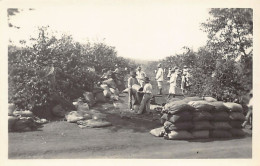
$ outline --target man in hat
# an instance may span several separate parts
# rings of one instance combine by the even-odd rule
[[[146,110],[147,113],[150,113],[150,101],[152,97],[152,84],[151,86],[150,81],[148,77],[145,77],[144,81],[145,83],[143,90],[144,91],[139,92],[144,94],[140,105],[139,110],[137,114],[141,114]]]
[[[131,71],[130,74],[131,77],[128,79],[128,87],[129,101],[129,106],[132,111],[132,95],[134,98],[136,102],[136,98],[134,94],[133,93],[132,86],[135,84],[139,84],[137,79],[136,77],[136,73],[135,71]]]
[[[159,65],[158,63],[158,67],[157,65],[158,69],[156,75],[156,80],[158,84],[158,88],[159,90],[158,94],[161,95],[162,95],[162,91],[163,79],[163,75],[164,75],[161,63]]]
[[[146,76],[145,72],[144,71],[143,72],[141,67],[140,65],[137,69],[136,74],[138,75],[136,77],[138,81],[142,88],[143,86],[144,88],[144,79]]]

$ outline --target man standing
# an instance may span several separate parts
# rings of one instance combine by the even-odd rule
[[[132,87],[134,84],[138,84],[138,80],[136,78],[136,72],[132,71],[131,70],[130,75],[131,76],[128,80],[128,85],[129,91],[128,89],[129,94],[128,92],[129,96],[129,100],[128,103],[129,101],[129,106],[132,111],[132,96],[136,102],[136,99],[137,101],[136,94],[133,93]]]
[[[142,70],[140,65],[137,69],[136,74],[138,75],[136,77],[138,81],[142,88],[143,86],[144,88],[144,79],[146,76],[146,75]]]
[[[162,91],[163,77],[163,71],[161,63],[159,65],[158,63],[158,68],[156,76],[156,80],[158,84],[158,91],[159,89],[158,95],[162,95]]]

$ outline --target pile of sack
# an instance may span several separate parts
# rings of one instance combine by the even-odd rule
[[[165,139],[181,140],[194,139],[222,138],[226,138],[239,137],[245,136],[245,132],[241,129],[242,124],[245,119],[245,117],[242,112],[242,106],[239,104],[230,102],[226,103],[217,100],[211,97],[202,98],[198,97],[188,97],[181,100],[177,99],[169,100],[162,110],[163,116],[162,114],[161,121],[163,127],[151,130],[150,133],[155,136],[164,136]]]
[[[11,132],[17,132],[32,131],[36,130],[39,128],[43,127],[43,124],[47,123],[47,120],[45,119],[41,119],[37,117],[34,116],[32,112],[28,110],[24,111],[17,111],[15,105],[10,103],[9,105],[8,103],[8,131]]]
[[[116,85],[115,81],[111,78],[108,79],[102,82],[103,83],[99,86],[103,89],[103,93],[104,97],[113,101],[115,100],[116,102],[119,98],[119,90],[116,86]]]
[[[107,115],[103,114],[99,111],[94,109],[90,109],[88,103],[85,103],[81,100],[77,100],[79,101],[73,102],[77,110],[76,111],[72,111],[65,115],[66,120],[71,123],[75,123],[81,128],[90,127],[94,128],[97,127],[104,127],[113,125],[109,122],[108,122],[105,120],[106,116]]]

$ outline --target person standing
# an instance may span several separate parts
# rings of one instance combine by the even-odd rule
[[[169,67],[167,77],[169,81],[171,76],[172,70],[172,69],[173,68]]]
[[[137,114],[141,114],[146,110],[147,113],[150,113],[150,101],[152,97],[152,84],[151,86],[150,81],[148,77],[145,77],[145,84],[143,90],[143,91],[139,92],[144,94],[140,105],[139,110]]]
[[[144,79],[146,76],[145,72],[141,70],[143,69],[141,67],[140,65],[137,69],[136,74],[138,75],[136,77],[138,81],[142,88],[143,86],[144,88],[145,81],[144,83]]]
[[[248,105],[248,111],[246,117],[246,119],[242,125],[243,129],[249,122],[251,117],[252,120],[253,103],[253,91],[251,90],[249,94],[250,99]],[[249,129],[252,129],[252,121],[251,124],[251,128]]]
[[[190,86],[188,82],[189,80],[190,75],[189,75],[187,66],[185,64],[184,66],[182,74],[181,85],[182,92],[183,94],[187,92],[187,88]]]
[[[178,72],[178,68],[175,68],[171,70],[170,82],[169,80],[170,84],[169,93],[168,98],[172,97],[170,96],[175,97],[176,93],[177,81]]]
[[[158,91],[159,89],[158,95],[162,95],[162,91],[163,81],[163,75],[164,75],[161,63],[159,64],[158,65],[158,69],[156,75],[156,80],[158,84]]]
[[[129,106],[131,110],[133,110],[132,107],[133,109],[132,104],[132,99],[133,97],[136,102],[137,99],[134,93],[133,94],[132,86],[135,84],[139,84],[137,79],[136,78],[136,73],[135,71],[131,71],[130,74],[131,77],[128,79],[128,87],[129,101]]]

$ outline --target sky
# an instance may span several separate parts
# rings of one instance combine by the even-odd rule
[[[50,29],[63,33],[71,34],[75,40],[83,43],[87,41],[96,42],[103,41],[107,44],[115,47],[119,56],[143,60],[155,60],[162,59],[168,56],[183,52],[183,47],[187,46],[196,50],[200,47],[206,44],[207,34],[201,30],[200,24],[204,22],[209,18],[208,9],[204,8],[189,6],[177,6],[164,4],[128,5],[121,4],[113,5],[110,4],[98,5],[93,5],[75,6],[49,7],[38,7],[33,10],[26,9],[12,17],[10,21],[15,25],[21,27],[20,29],[9,28],[9,36],[12,41],[16,42],[20,40],[27,40],[37,32],[37,27],[49,25]]]

